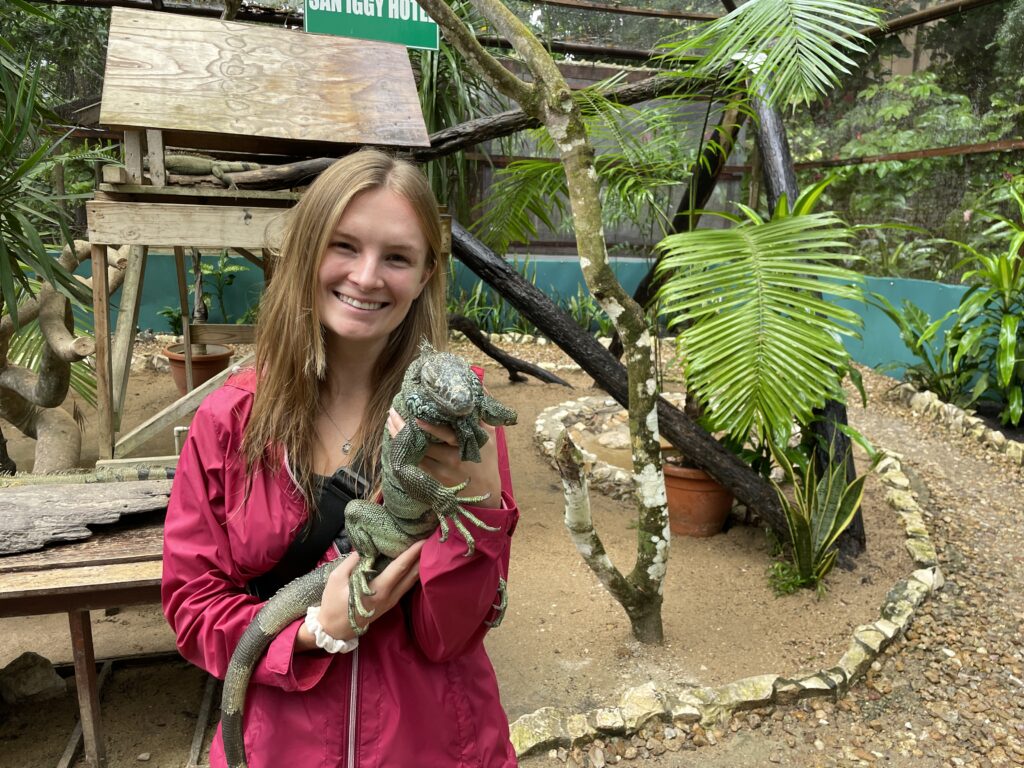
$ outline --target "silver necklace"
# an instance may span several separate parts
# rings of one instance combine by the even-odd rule
[[[344,432],[326,409],[322,408],[323,412],[344,440],[341,446],[342,453],[347,456],[352,451],[352,445],[351,441],[354,436],[350,437],[346,437]]]

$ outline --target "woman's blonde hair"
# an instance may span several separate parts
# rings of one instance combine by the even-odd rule
[[[400,387],[405,370],[416,355],[420,339],[427,338],[438,349],[446,348],[446,265],[442,259],[442,230],[437,201],[423,173],[413,164],[374,149],[363,149],[335,162],[318,177],[287,216],[269,280],[260,303],[256,335],[256,371],[260,374],[251,416],[241,445],[249,474],[268,456],[279,462],[284,451],[293,474],[308,503],[314,500],[313,458],[317,435],[315,427],[322,383],[328,372],[326,346],[318,306],[318,270],[337,222],[353,197],[363,191],[385,188],[405,198],[416,211],[428,246],[425,268],[431,272],[428,281],[401,324],[392,333],[373,373],[377,383],[366,414],[353,441],[360,446],[363,467],[375,487],[383,431],[390,403]]]

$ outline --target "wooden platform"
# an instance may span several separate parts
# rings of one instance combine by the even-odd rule
[[[68,616],[82,731],[87,759],[97,768],[104,768],[107,764],[99,704],[99,688],[89,610],[160,602],[162,523],[152,523],[146,526],[113,532],[81,544],[66,545],[33,553],[0,557],[0,617],[38,615],[65,612]]]

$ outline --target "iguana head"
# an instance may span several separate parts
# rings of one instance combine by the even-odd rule
[[[482,390],[479,380],[465,361],[452,353],[436,351],[425,341],[420,348],[422,365],[419,374],[422,389],[421,396],[425,397],[447,422],[469,415],[478,407]]]

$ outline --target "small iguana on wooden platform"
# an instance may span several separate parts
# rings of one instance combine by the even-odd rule
[[[247,171],[259,170],[263,166],[258,163],[239,161],[225,161],[201,155],[185,154],[173,154],[167,153],[164,158],[164,164],[167,172],[193,176],[204,176],[211,175],[215,177],[226,187],[232,186],[229,180],[225,178],[225,174]]]
[[[454,428],[463,461],[480,461],[480,448],[489,437],[479,424],[514,425],[518,414],[485,393],[481,383],[466,362],[454,354],[436,351],[424,340],[418,357],[409,367],[392,405],[406,423],[393,439],[386,429],[382,439],[382,469],[383,505],[356,499],[345,507],[346,533],[361,558],[350,579],[349,620],[357,636],[364,631],[355,619],[373,615],[363,605],[362,596],[371,595],[370,578],[411,545],[441,527],[441,540],[445,542],[453,526],[467,543],[467,557],[475,552],[475,542],[463,519],[477,527],[493,530],[460,505],[478,502],[487,497],[458,497],[466,483],[447,488],[418,467],[432,438],[416,424],[417,419]],[[329,575],[344,559],[338,558],[281,588],[260,610],[242,636],[227,668],[222,697],[222,734],[229,768],[246,767],[242,727],[246,689],[255,665],[277,633],[305,614],[308,607],[320,604]],[[499,585],[498,617],[489,625],[498,626],[507,603],[503,578]]]
[[[73,484],[86,484],[166,479],[174,479],[175,467],[169,466],[143,463],[119,467],[104,467],[89,471],[71,471],[48,474],[17,473],[13,475],[0,475],[0,488],[40,485]]]

